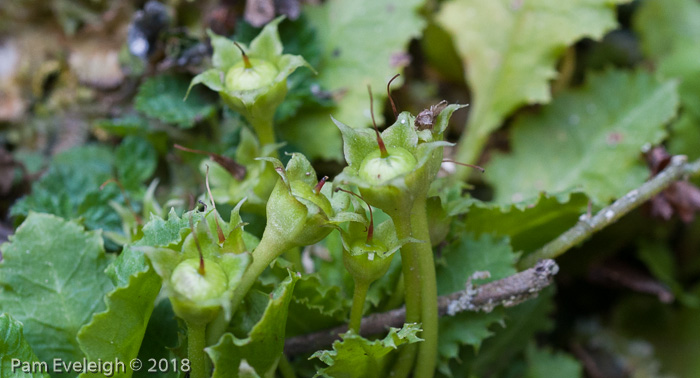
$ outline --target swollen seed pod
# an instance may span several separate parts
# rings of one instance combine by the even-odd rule
[[[350,127],[335,119],[331,118],[342,133],[344,144],[344,155],[348,165],[337,178],[342,183],[355,185],[370,205],[380,208],[393,218],[408,216],[407,212],[417,198],[426,197],[431,184],[434,180],[441,164],[443,147],[452,144],[441,140],[451,113],[462,106],[449,104],[437,117],[431,130],[418,131],[414,126],[415,117],[406,112],[400,113],[395,123],[384,130],[379,138],[378,132],[367,129]],[[386,145],[383,151],[381,145]]]
[[[264,87],[273,83],[279,71],[275,65],[267,61],[253,58],[249,60],[251,67],[246,67],[246,62],[241,61],[230,68],[226,74],[225,79],[225,83],[226,89],[233,91],[239,91],[252,90]]]
[[[370,216],[368,226],[363,230],[364,224],[356,221],[350,221],[347,230],[340,228],[343,247],[343,261],[344,265],[356,283],[360,282],[368,285],[382,277],[388,270],[393,259],[393,254],[403,245],[410,242],[417,242],[417,240],[410,238],[398,240],[392,219],[388,219],[380,224],[375,229],[372,208],[368,203],[368,208]],[[342,188],[336,188],[336,191],[343,191],[359,198],[364,201],[363,197]],[[356,209],[364,218],[364,210]]]
[[[250,253],[241,253],[240,246],[244,245],[239,224],[238,205],[231,213],[230,222],[224,222],[213,208],[206,215],[194,210],[184,214],[182,219],[172,211],[167,224],[190,224],[179,229],[177,242],[169,241],[165,244],[149,247],[142,247],[156,273],[161,277],[165,291],[172,304],[175,314],[189,324],[206,325],[222,313],[226,319],[231,319],[231,298],[241,278],[251,261]],[[162,234],[165,221],[155,218],[144,227],[146,235]],[[225,242],[219,243],[219,228],[225,236]],[[217,219],[220,227],[216,227]],[[187,232],[187,237],[181,237]]]
[[[388,156],[384,157],[381,156],[381,151],[378,149],[366,156],[360,165],[359,172],[360,178],[371,184],[380,185],[413,170],[417,162],[414,156],[404,148],[398,147],[390,147],[386,149]]]
[[[388,271],[394,254],[387,254],[388,248],[378,240],[374,239],[370,242],[363,240],[355,240],[350,246],[350,250],[345,250],[343,254],[343,262],[345,267],[352,276],[359,281],[368,282],[374,282],[383,276]]]
[[[181,318],[190,321],[195,320],[199,322],[208,323],[216,317],[221,307],[217,300],[227,291],[228,279],[226,274],[219,264],[209,259],[204,259],[205,272],[199,273],[200,261],[193,258],[181,262],[174,269],[170,278],[170,283],[175,295],[170,298],[175,314]]]
[[[256,38],[252,40],[246,52],[241,46],[225,37],[209,32],[213,50],[212,62],[214,67],[194,77],[189,88],[200,83],[219,93],[228,107],[244,116],[251,125],[263,145],[274,144],[273,119],[276,109],[283,101],[287,93],[287,79],[298,67],[306,67],[313,70],[302,56],[284,54],[278,31],[278,25],[284,17],[280,17],[267,24]]]

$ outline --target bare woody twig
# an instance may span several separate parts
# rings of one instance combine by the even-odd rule
[[[526,300],[537,296],[539,292],[550,284],[554,275],[558,272],[558,267],[554,260],[541,260],[534,267],[511,276],[476,287],[475,288],[469,279],[465,290],[438,298],[438,312],[440,316],[447,315],[451,316],[464,311],[482,311],[489,312],[495,307],[499,305],[506,307],[514,306]],[[290,356],[314,351],[328,347],[336,340],[340,339],[340,334],[345,333],[348,328],[346,324],[332,329],[294,337],[285,341],[285,353]],[[402,307],[391,311],[371,315],[362,319],[360,334],[364,336],[379,334],[387,331],[388,327],[401,327],[405,319],[405,308]],[[477,272],[472,279],[485,278],[484,272]]]
[[[523,269],[531,266],[541,259],[552,259],[562,254],[574,246],[582,242],[594,234],[616,221],[623,216],[644,203],[686,175],[696,175],[700,173],[700,160],[687,164],[687,156],[678,155],[673,157],[669,165],[657,175],[636,189],[632,190],[609,206],[604,208],[591,218],[583,216],[575,226],[541,248],[522,259],[518,265]]]

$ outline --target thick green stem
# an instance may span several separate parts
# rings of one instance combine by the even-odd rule
[[[231,314],[234,314],[252,286],[265,269],[279,255],[290,248],[292,246],[282,242],[283,238],[278,235],[267,234],[267,228],[260,242],[252,254],[253,261],[249,267],[247,268],[234,292],[231,303]],[[210,325],[207,331],[207,340],[210,345],[217,343],[220,337],[225,333],[227,325],[227,321],[221,313]]]
[[[423,330],[421,336],[424,340],[419,347],[418,357],[413,377],[433,377],[437,359],[438,337],[438,309],[436,277],[433,252],[430,241],[425,197],[415,201],[411,214],[411,222],[413,237],[425,242],[422,243],[410,243],[416,251],[420,273],[420,286],[421,296],[420,309],[422,326]]]
[[[370,282],[355,279],[355,284],[349,325],[349,329],[354,331],[355,333],[359,334],[366,296],[369,288]]]
[[[267,227],[260,242],[252,254],[253,260],[250,266],[247,268],[234,292],[232,300],[232,314],[234,313],[250,289],[262,273],[270,264],[277,257],[282,253],[292,247],[287,243],[285,238],[267,232],[269,229]]]
[[[418,260],[417,251],[414,247],[416,243],[408,243],[401,248],[402,270],[404,280],[406,316],[405,323],[418,323],[421,319],[421,309],[420,270],[418,266]],[[408,376],[412,370],[416,355],[418,351],[418,344],[410,344],[403,346],[395,363],[390,376],[396,378],[404,378]],[[392,217],[397,233],[398,240],[413,237],[411,226],[410,215],[402,213]]]
[[[206,346],[205,334],[206,324],[195,324],[191,322],[187,322],[188,340],[188,357],[191,369],[190,374],[190,378],[204,378],[209,376],[207,370],[207,357],[204,349]]]
[[[234,314],[251,288],[255,283],[257,279],[276,257],[277,257],[294,246],[288,243],[286,238],[281,235],[275,233],[270,227],[266,227],[260,242],[252,254],[253,261],[247,268],[234,292],[231,302],[231,314]],[[220,314],[210,325],[207,331],[207,342],[211,345],[216,344],[222,335],[225,333],[228,323],[223,314]]]
[[[405,287],[406,307],[406,323],[421,322],[423,331],[420,336],[425,340],[421,343],[404,346],[393,368],[392,377],[406,377],[410,373],[415,358],[415,364],[414,377],[433,377],[437,359],[438,329],[437,288],[434,260],[429,234],[425,197],[421,196],[413,204],[409,215],[392,217],[396,228],[399,239],[411,237],[424,241],[423,243],[410,243],[402,247],[401,253]]]
[[[274,144],[276,139],[274,129],[274,112],[268,116],[262,117],[251,117],[249,121],[256,133],[261,146],[264,146],[270,144]]]

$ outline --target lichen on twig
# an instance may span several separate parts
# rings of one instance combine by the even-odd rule
[[[519,266],[524,269],[533,265],[540,259],[551,259],[561,255],[569,249],[577,245],[604,228],[613,223],[629,212],[638,207],[677,181],[688,175],[695,175],[700,174],[700,159],[691,163],[687,163],[687,156],[678,155],[673,157],[667,167],[657,175],[639,187],[631,191],[608,206],[602,209],[593,217],[582,216],[577,224],[541,248],[528,255],[520,261]]]
[[[465,290],[438,297],[438,312],[440,316],[451,316],[464,311],[490,311],[495,307],[501,305],[505,307],[514,306],[526,300],[536,297],[538,293],[549,285],[559,269],[553,259],[539,261],[536,266],[508,277],[475,287],[470,279],[467,283]],[[339,335],[347,331],[347,324],[335,328],[290,338],[285,343],[285,353],[290,356],[310,352],[328,347],[336,340],[340,339]],[[390,327],[401,327],[405,319],[405,307],[390,311],[371,315],[362,319],[360,334],[365,336],[383,333]],[[477,272],[471,279],[480,279],[485,277],[484,272]]]

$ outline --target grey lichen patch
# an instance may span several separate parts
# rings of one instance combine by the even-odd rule
[[[475,272],[467,281],[465,290],[461,292],[448,303],[446,314],[452,316],[463,311],[477,311],[490,312],[497,306],[511,307],[531,298],[536,297],[539,292],[551,284],[553,277],[558,273],[559,268],[555,261],[550,259],[545,259],[538,262],[534,267],[508,277],[477,287],[473,285],[472,280],[487,278],[491,275],[487,272]]]

